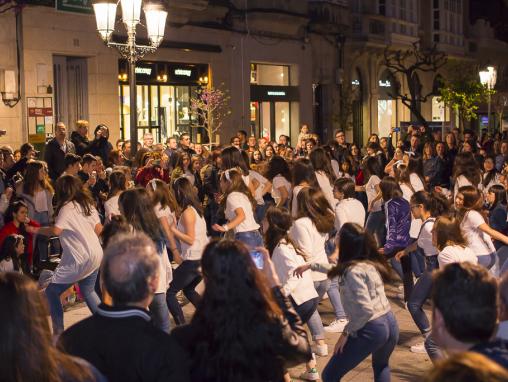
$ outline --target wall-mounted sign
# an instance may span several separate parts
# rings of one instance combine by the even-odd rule
[[[379,86],[382,87],[391,87],[391,82],[388,80],[382,81],[384,80],[379,80]]]
[[[257,101],[281,101],[290,102],[299,100],[299,88],[295,86],[272,86],[254,85],[250,85],[250,98],[252,102]]]
[[[141,74],[150,76],[152,73],[152,68],[146,67],[136,67],[135,69],[135,73],[137,74]]]
[[[81,13],[92,14],[94,13],[93,10],[92,0],[56,0],[56,9],[62,11]]]
[[[355,80],[352,80],[351,84],[354,86],[360,86],[360,81],[357,79],[353,79]]]
[[[185,76],[190,78],[192,75],[192,70],[188,69],[184,69],[178,68],[174,70],[174,74],[178,76]]]
[[[39,117],[52,116],[53,112],[52,107],[29,107],[28,110],[28,116],[31,117]]]

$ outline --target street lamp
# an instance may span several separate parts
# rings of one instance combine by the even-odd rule
[[[154,53],[162,41],[164,35],[167,13],[161,5],[153,4],[147,4],[144,8],[147,32],[150,42],[150,46],[140,45],[136,44],[136,28],[140,21],[142,0],[120,0],[122,11],[122,20],[127,31],[127,43],[117,43],[110,40],[115,27],[117,1],[103,0],[93,4],[96,19],[97,29],[104,43],[109,47],[115,47],[120,53],[123,58],[127,59],[129,67],[129,72],[128,76],[130,93],[130,128],[131,156],[134,157],[137,151],[138,135],[137,130],[137,107],[136,84],[136,74],[135,72],[136,62],[148,53]]]
[[[491,125],[490,120],[491,122],[491,90],[494,89],[496,83],[497,75],[496,69],[492,66],[488,66],[486,70],[479,72],[480,80],[483,86],[486,86],[488,90],[488,129],[490,132]]]

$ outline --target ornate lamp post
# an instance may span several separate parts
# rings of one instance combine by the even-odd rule
[[[136,156],[138,139],[137,124],[136,74],[135,72],[136,62],[146,54],[155,52],[162,41],[164,35],[167,13],[161,5],[151,4],[147,4],[144,8],[147,32],[150,42],[149,46],[140,45],[136,44],[136,30],[137,26],[140,22],[142,0],[120,0],[122,11],[122,20],[127,31],[127,43],[117,43],[111,41],[111,36],[114,30],[116,17],[117,2],[106,1],[99,1],[93,4],[97,25],[97,29],[102,39],[108,47],[112,47],[117,48],[123,58],[127,59],[129,67],[130,109],[130,130],[131,152],[132,157]]]
[[[488,66],[486,70],[478,72],[480,77],[480,82],[489,90],[488,95],[488,130],[491,131],[491,96],[490,91],[494,89],[496,82],[497,77],[497,73],[496,69],[492,66]]]

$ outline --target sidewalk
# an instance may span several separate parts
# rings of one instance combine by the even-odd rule
[[[411,353],[409,349],[411,345],[421,342],[422,338],[408,311],[403,308],[403,304],[394,297],[398,291],[395,288],[387,287],[387,295],[390,299],[393,311],[399,324],[400,334],[399,342],[390,360],[390,364],[392,371],[392,381],[418,381],[424,376],[425,372],[432,367],[432,363],[426,354],[417,354]],[[351,381],[360,382],[364,382],[373,381],[373,376],[370,357],[345,376],[343,381],[347,382]],[[84,304],[80,304],[67,311],[64,315],[64,322],[66,328],[90,315],[90,313]],[[320,304],[319,308],[324,325],[326,325],[334,319],[329,300],[325,300]],[[326,333],[326,342],[329,348],[329,353],[331,356],[335,344],[340,334]],[[298,377],[305,369],[304,365],[291,369],[290,373],[293,380],[299,381]],[[329,357],[317,357],[317,369],[321,372],[328,361]],[[183,309],[186,317],[190,317],[194,309],[191,304],[187,304]],[[426,309],[429,318],[430,320],[430,310]]]

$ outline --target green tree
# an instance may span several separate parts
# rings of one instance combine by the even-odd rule
[[[439,90],[440,96],[440,100],[453,109],[457,114],[459,118],[459,128],[462,132],[466,124],[465,123],[477,118],[477,113],[480,103],[485,102],[488,98],[489,94],[495,94],[494,90],[489,90],[480,83],[477,65],[468,61],[464,61],[450,60],[444,68],[445,76],[442,85]]]

